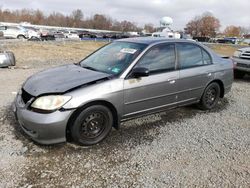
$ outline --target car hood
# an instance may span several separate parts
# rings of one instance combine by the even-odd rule
[[[65,65],[58,67],[49,69],[38,73],[34,75],[27,79],[23,86],[23,89],[30,94],[34,96],[38,96],[43,94],[54,93],[64,93],[68,91],[81,86],[88,83],[107,78],[112,75],[95,71],[89,70],[77,65]]]

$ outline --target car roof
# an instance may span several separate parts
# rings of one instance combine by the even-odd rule
[[[163,42],[185,42],[194,43],[193,41],[185,39],[172,39],[161,37],[137,37],[133,38],[130,38],[120,39],[116,41],[127,42],[140,43],[149,45],[158,43]]]

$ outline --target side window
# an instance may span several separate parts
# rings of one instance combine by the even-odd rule
[[[170,71],[175,70],[175,58],[176,60],[175,53],[175,45],[173,44],[165,44],[163,45],[159,45],[151,48],[139,61],[136,67],[141,67],[148,68],[151,74],[152,73],[156,73]]]
[[[204,50],[202,50],[203,60],[203,64],[205,65],[212,64],[212,62],[211,58],[208,53]]]
[[[0,26],[0,29],[1,31],[6,30],[6,26]]]
[[[181,69],[186,68],[199,66],[203,65],[203,57],[201,48],[197,46],[196,45],[183,43],[184,44],[178,43],[180,44],[177,44],[178,55],[179,59],[179,65]]]

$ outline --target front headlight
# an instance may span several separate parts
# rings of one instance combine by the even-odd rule
[[[240,56],[242,52],[238,50],[234,52],[233,56],[236,57],[240,57]]]
[[[60,108],[65,104],[73,97],[69,96],[55,95],[50,95],[48,96],[43,96],[38,98],[32,103],[31,107],[34,108],[44,110],[53,111],[51,110],[56,110]]]

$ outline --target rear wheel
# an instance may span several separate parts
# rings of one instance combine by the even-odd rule
[[[242,79],[245,75],[245,73],[241,71],[235,70],[234,73],[234,77],[238,79]]]
[[[210,84],[209,84],[205,90],[203,94],[199,104],[198,106],[203,110],[209,110],[215,107],[218,102],[220,95],[221,90],[219,84],[215,82],[214,82]]]
[[[102,141],[108,135],[112,128],[113,120],[113,116],[111,112],[107,107],[100,105],[95,105],[87,108],[82,111],[78,116],[74,122],[71,128],[71,135],[74,141],[79,144],[87,146],[96,144]]]

